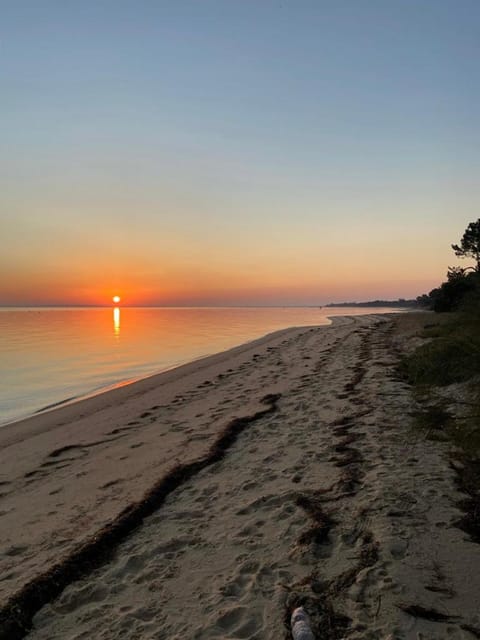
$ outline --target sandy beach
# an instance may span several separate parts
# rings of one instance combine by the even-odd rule
[[[195,639],[233,638],[288,639],[288,613],[300,603],[309,611],[317,638],[480,638],[480,615],[478,609],[480,547],[454,524],[461,517],[459,492],[446,444],[428,440],[413,428],[411,390],[396,375],[398,353],[416,343],[409,313],[398,316],[374,315],[336,318],[331,326],[288,329],[176,369],[0,429],[0,638],[37,640],[102,638]]]

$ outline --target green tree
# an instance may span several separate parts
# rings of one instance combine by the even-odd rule
[[[471,268],[480,273],[480,218],[475,222],[471,222],[466,229],[459,245],[453,244],[452,248],[457,256],[462,258],[471,257],[476,261],[476,266]]]

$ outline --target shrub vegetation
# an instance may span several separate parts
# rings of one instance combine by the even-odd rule
[[[457,256],[475,259],[475,265],[465,268],[449,268],[446,282],[426,295],[419,297],[422,303],[443,316],[441,321],[433,321],[425,326],[423,336],[429,340],[401,360],[401,371],[411,384],[416,386],[418,392],[429,405],[423,411],[428,422],[442,424],[447,428],[443,435],[450,437],[477,461],[480,452],[480,219],[468,226],[459,245],[451,245]],[[454,383],[467,383],[463,393],[463,400],[454,392],[448,392],[451,407],[456,405],[454,412],[458,417],[452,422],[444,417],[439,419],[440,414],[451,415],[440,402],[441,395],[431,392],[437,387],[445,387]],[[433,396],[437,405],[431,405]],[[463,409],[457,410],[462,405]]]

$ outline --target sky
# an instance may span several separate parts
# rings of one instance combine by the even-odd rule
[[[126,305],[316,305],[334,301],[411,298],[438,286],[450,265],[460,264],[449,245],[459,241],[467,225],[480,216],[480,141],[478,117],[480,98],[480,3],[476,0],[102,0],[62,1],[0,0],[0,305],[108,304],[116,293]]]

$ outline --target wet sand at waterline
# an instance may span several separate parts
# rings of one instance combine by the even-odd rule
[[[324,638],[469,638],[480,626],[477,605],[480,582],[480,548],[453,524],[460,516],[458,491],[445,444],[426,440],[413,430],[411,390],[395,375],[398,352],[407,339],[402,329],[416,313],[396,317],[377,315],[337,318],[332,326],[282,330],[251,343],[1,429],[0,433],[1,597],[0,638],[60,639],[173,638],[288,638],[285,622],[292,607],[303,603]]]

